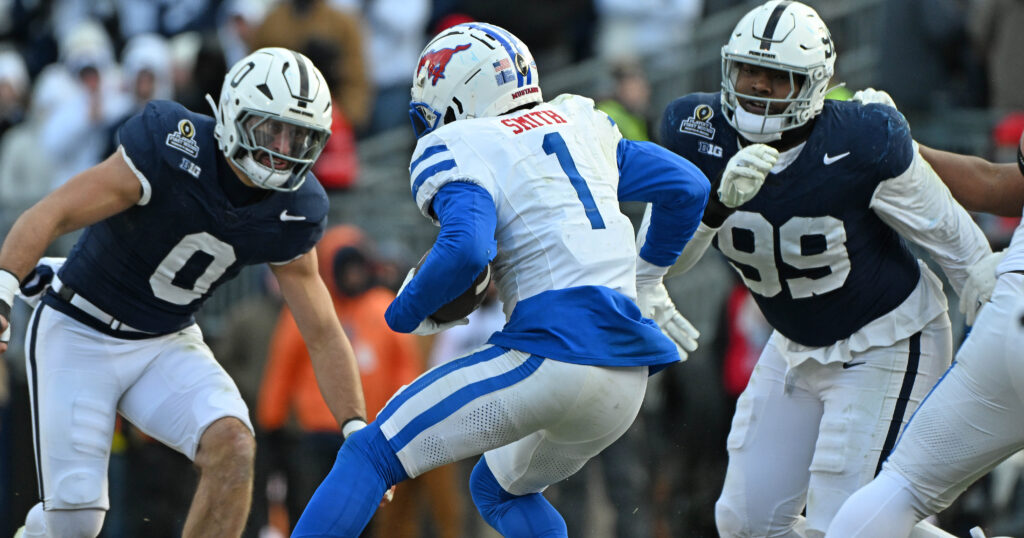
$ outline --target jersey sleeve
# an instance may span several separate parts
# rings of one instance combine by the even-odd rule
[[[420,139],[414,152],[410,166],[410,175],[412,196],[421,213],[435,223],[439,223],[432,209],[432,202],[439,189],[450,182],[465,182],[479,185],[496,200],[497,187],[492,175],[486,171],[486,166],[474,166],[467,160],[477,158],[458,134],[443,135],[436,132],[427,135]],[[472,166],[472,171],[467,169]]]
[[[883,131],[874,139],[885,142],[885,146],[881,148],[878,171],[883,180],[899,176],[907,171],[917,151],[914,145],[909,126],[905,118],[895,108],[883,105],[867,105],[869,114],[876,115]]]
[[[142,184],[143,196],[138,205],[146,205],[153,193],[159,191],[161,178],[167,176],[167,159],[173,157],[166,154],[169,149],[164,139],[168,134],[178,130],[177,121],[184,119],[184,108],[174,103],[166,101],[150,101],[142,111],[128,119],[118,130],[117,135],[123,157]]]

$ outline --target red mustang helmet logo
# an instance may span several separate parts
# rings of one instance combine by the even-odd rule
[[[425,53],[420,59],[417,68],[417,72],[427,64],[427,74],[431,79],[432,86],[435,86],[440,78],[444,78],[444,72],[453,55],[457,52],[469,49],[470,44],[465,44],[450,48],[445,48]]]

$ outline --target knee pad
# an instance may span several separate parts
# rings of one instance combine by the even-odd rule
[[[80,510],[51,510],[45,512],[46,529],[48,536],[57,536],[71,538],[95,538],[101,531],[106,511],[99,509],[82,509]]]
[[[715,505],[715,520],[717,529],[720,536],[724,538],[737,537],[745,536],[747,530],[744,517],[733,509],[724,498],[720,498]]]
[[[24,531],[21,536],[25,538],[44,538],[47,536],[46,529],[46,521],[42,503],[38,503],[32,507],[25,519]]]
[[[354,449],[355,454],[367,460],[376,470],[389,487],[408,479],[408,475],[396,454],[381,431],[378,423],[374,422],[351,434],[345,441],[343,447]]]

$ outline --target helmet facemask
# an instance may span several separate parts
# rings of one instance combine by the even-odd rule
[[[239,168],[259,187],[274,190],[291,191],[300,187],[307,173],[321,153],[329,135],[329,131],[317,129],[309,125],[278,117],[260,111],[244,110],[235,121],[236,128],[239,138],[239,150],[230,159]]]

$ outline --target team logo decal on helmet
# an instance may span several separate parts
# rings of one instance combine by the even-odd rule
[[[417,72],[426,65],[427,67],[427,75],[431,80],[432,85],[436,86],[439,79],[445,78],[444,75],[445,69],[455,53],[471,48],[469,43],[450,48],[445,48],[432,51],[423,54],[418,63]]]
[[[417,138],[455,120],[496,116],[518,108],[542,101],[534,60],[526,45],[508,31],[493,25],[482,23],[465,23],[446,29],[429,42],[422,52],[413,77],[410,105],[410,116]]]

